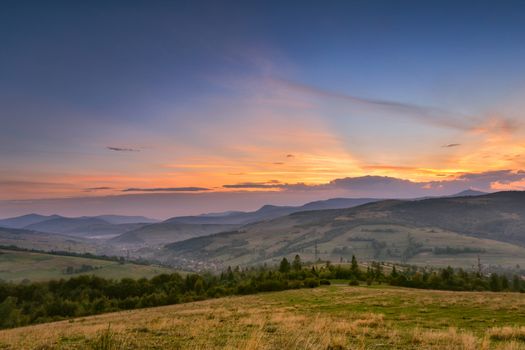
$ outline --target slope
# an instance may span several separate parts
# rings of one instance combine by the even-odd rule
[[[97,238],[103,236],[115,236],[131,230],[136,229],[145,225],[141,223],[121,224],[112,224],[100,218],[94,217],[86,217],[70,218],[60,217],[25,226],[25,229],[33,230],[43,232],[55,233],[76,236]]]
[[[52,219],[62,218],[57,215],[52,215],[48,216],[36,214],[28,214],[26,215],[10,218],[0,220],[0,227],[20,229],[30,225],[35,224]]]
[[[84,274],[94,275],[107,278],[139,278],[146,277],[148,278],[161,273],[170,273],[174,271],[168,268],[128,263],[120,263],[115,261],[96,259],[82,257],[64,256],[41,253],[0,249],[0,280],[15,282],[20,282],[25,280],[36,281],[42,281],[54,279],[67,278]]]
[[[525,306],[525,295],[518,293],[465,292],[450,292],[406,289],[374,286],[369,287],[330,286],[313,289],[304,289],[225,298],[168,306],[121,312],[0,331],[0,347],[10,349],[209,349],[377,349],[462,349],[467,350],[490,349],[523,349],[523,328],[525,324],[522,311]]]
[[[299,254],[307,260],[318,258],[335,261],[347,260],[354,254],[361,260],[383,260],[422,264],[439,265],[452,264],[456,266],[471,267],[476,264],[479,254],[483,264],[508,268],[514,268],[516,264],[525,266],[525,192],[500,192],[481,196],[471,197],[437,198],[413,201],[392,200],[366,204],[358,207],[347,209],[301,212],[269,221],[247,225],[237,230],[189,240],[168,245],[164,251],[164,259],[174,263],[198,261],[208,263],[210,268],[223,268],[228,265],[276,262],[284,256]]]
[[[156,246],[188,239],[212,234],[237,228],[239,225],[215,224],[190,224],[174,222],[164,222],[162,223],[147,225],[134,230],[129,231],[109,240],[108,243],[119,246]]]

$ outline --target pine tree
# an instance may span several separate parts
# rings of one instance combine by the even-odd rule
[[[295,271],[300,271],[302,268],[302,264],[301,259],[299,255],[296,255],[292,263],[292,269]]]
[[[290,264],[286,258],[285,256],[280,263],[279,271],[282,273],[288,273],[290,270]]]
[[[351,272],[356,278],[359,274],[359,268],[357,260],[355,256],[356,255],[352,255],[351,266]]]
[[[391,271],[391,276],[392,278],[396,278],[398,275],[396,268],[395,264],[394,266],[393,264],[392,273]]]

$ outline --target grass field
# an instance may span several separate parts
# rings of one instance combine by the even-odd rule
[[[0,331],[0,349],[295,349],[509,349],[525,349],[525,295],[506,293],[451,292],[415,290],[387,287],[364,287],[330,286],[314,289],[295,290],[239,297],[232,297],[178,305],[123,312]]]
[[[194,260],[199,263],[211,261],[209,268],[254,264],[278,264],[283,256],[292,257],[297,253],[306,261],[314,261],[318,258],[334,262],[342,260],[347,261],[354,255],[361,261],[383,261],[422,266],[444,267],[451,266],[477,270],[478,255],[483,266],[498,269],[515,270],[517,265],[525,267],[525,248],[511,243],[470,236],[434,227],[421,227],[393,224],[370,224],[334,226],[334,222],[344,222],[345,220],[330,221],[327,225],[304,223],[295,216],[288,216],[272,221],[247,226],[238,232],[201,237],[195,240],[175,243],[164,252],[168,257],[186,257],[189,261]],[[433,249],[447,247],[458,249],[469,248],[475,251],[470,253],[434,254]],[[407,257],[403,257],[409,246],[409,237],[417,246],[417,252]],[[184,266],[187,261],[179,261]],[[317,255],[315,248],[317,239]],[[188,264],[189,269],[194,268]]]
[[[67,278],[80,275],[81,273],[64,274],[64,270],[70,267],[78,271],[84,265],[89,265],[95,269],[85,272],[85,274],[93,274],[101,277],[118,279],[126,277],[133,278],[150,277],[163,273],[171,273],[175,270],[161,267],[141,265],[129,263],[121,264],[117,262],[103,260],[38,253],[20,251],[0,250],[0,280],[19,282],[26,280],[35,281],[44,281],[54,279]]]

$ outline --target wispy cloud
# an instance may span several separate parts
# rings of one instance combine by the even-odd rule
[[[274,180],[270,180],[272,181],[262,182],[246,182],[234,184],[229,184],[221,186],[224,188],[231,189],[266,189],[285,188],[289,185],[278,182],[280,181]]]
[[[133,148],[121,147],[107,146],[106,148],[109,150],[113,151],[122,152],[140,152],[140,150],[138,149]]]
[[[207,191],[211,190],[209,188],[199,187],[170,187],[168,188],[131,188],[123,189],[122,192],[192,192]]]
[[[444,148],[450,148],[457,147],[461,145],[460,143],[450,143],[452,144],[448,144],[441,146]]]
[[[112,190],[115,188],[111,187],[102,186],[100,187],[95,187],[85,188],[84,190],[88,192],[97,191],[108,190]]]
[[[406,117],[414,118],[434,125],[466,131],[472,129],[475,125],[474,118],[435,107],[427,106],[395,101],[360,97],[301,83],[283,79],[276,78],[272,78],[269,83],[281,89],[316,97],[344,101],[357,106],[361,106],[378,110],[385,110],[392,113]]]

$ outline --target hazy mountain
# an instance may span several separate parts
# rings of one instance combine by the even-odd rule
[[[64,217],[59,217],[23,227],[26,229],[51,233],[65,234],[73,236],[91,237],[110,236],[114,236],[143,226],[145,224],[112,224],[100,218],[92,217],[66,218]]]
[[[299,212],[272,220],[246,225],[239,229],[210,236],[196,238],[168,245],[164,252],[166,259],[179,263],[181,259],[209,262],[210,268],[230,265],[275,262],[283,256],[301,254],[306,260],[314,260],[316,256],[329,260],[350,258],[353,253],[362,259],[377,260],[404,261],[411,263],[441,265],[446,264],[471,266],[476,263],[477,253],[486,263],[508,266],[525,263],[525,192],[500,192],[478,196],[436,198],[410,201],[396,200],[381,201],[347,209],[326,210]]]
[[[26,215],[10,218],[0,220],[0,227],[19,228],[23,228],[30,225],[42,222],[47,220],[61,218],[61,216],[56,215],[52,215],[48,216],[36,214],[29,214]]]
[[[96,218],[101,219],[109,223],[114,224],[132,224],[143,223],[147,224],[156,223],[160,222],[160,220],[150,218],[142,216],[134,216],[112,215],[100,215],[93,218]]]
[[[94,252],[98,250],[97,247],[88,241],[78,237],[73,237],[61,234],[40,232],[30,230],[22,229],[4,228],[0,227],[0,245],[7,246],[13,245],[19,247],[30,249],[47,250],[61,250],[66,251],[68,250],[80,252]]]
[[[448,197],[460,197],[473,196],[477,196],[489,194],[486,192],[484,192],[471,189],[466,189],[468,190],[465,190],[450,196]]]
[[[368,203],[375,202],[382,200],[383,199],[365,198],[332,198],[334,199],[323,200],[311,202],[297,208],[297,212],[304,211],[313,210],[336,209],[350,208]]]
[[[377,201],[380,199],[364,198],[335,198],[333,199],[311,202],[301,206],[282,206],[266,205],[253,212],[241,212],[237,211],[221,213],[215,213],[192,216],[175,217],[164,221],[167,223],[174,223],[172,222],[191,224],[219,224],[242,225],[265,220],[269,220],[297,212],[309,210],[348,208],[367,203]]]
[[[190,224],[174,222],[164,222],[156,224],[147,225],[137,229],[129,231],[111,239],[109,243],[116,245],[127,245],[140,246],[144,245],[148,246],[163,245],[169,243],[185,240],[191,238],[212,234],[238,228],[238,225],[212,224]]]

